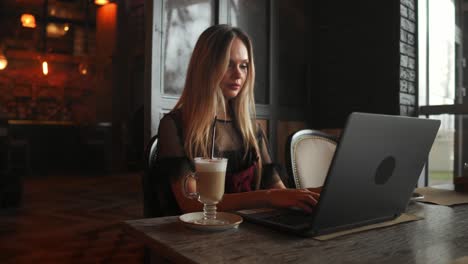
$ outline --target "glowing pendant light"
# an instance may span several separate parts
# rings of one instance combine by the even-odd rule
[[[109,0],[96,0],[93,2],[97,5],[105,5],[109,3]]]
[[[0,54],[0,70],[4,70],[7,66],[8,65],[8,61],[6,57],[5,56]]]
[[[88,71],[89,71],[89,67],[87,63],[85,62],[81,63],[80,62],[78,69],[80,74],[83,75],[87,75]]]
[[[21,15],[21,22],[23,27],[31,28],[35,28],[36,26],[36,21],[34,15],[25,13]]]
[[[49,70],[48,69],[48,63],[47,61],[43,61],[42,64],[42,70],[44,75],[48,75]]]

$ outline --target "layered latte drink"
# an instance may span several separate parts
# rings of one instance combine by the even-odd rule
[[[220,225],[225,224],[225,221],[221,219],[217,219],[216,206],[221,200],[223,198],[225,186],[225,177],[228,159],[223,158],[194,158],[195,168],[195,173],[189,174],[185,176],[183,187],[184,195],[188,198],[197,200],[203,204],[203,218],[195,221],[195,223],[205,225]],[[189,179],[196,180],[196,192],[188,192],[187,185]]]
[[[194,158],[197,180],[197,191],[199,195],[199,201],[205,204],[217,204],[222,198],[224,194],[225,184],[225,176],[227,164],[227,159],[214,159]]]

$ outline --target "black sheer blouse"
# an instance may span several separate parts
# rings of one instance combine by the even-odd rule
[[[181,115],[179,111],[174,111],[167,114],[161,119],[158,134],[159,134],[158,149],[156,164],[154,170],[154,175],[150,175],[153,183],[158,190],[161,207],[162,215],[175,215],[181,213],[171,189],[170,183],[194,171],[194,167],[193,163],[186,155],[183,147]],[[215,156],[228,158],[227,174],[233,175],[233,177],[238,177],[240,172],[251,169],[257,163],[257,156],[254,149],[249,150],[246,154],[242,146],[242,138],[236,127],[232,121],[217,120],[215,126],[216,126],[215,149]],[[281,179],[272,161],[265,136],[261,129],[258,129],[257,136],[263,165],[261,176],[255,175],[250,187],[251,190],[266,189],[271,187]],[[232,192],[231,188],[226,187],[226,193]]]

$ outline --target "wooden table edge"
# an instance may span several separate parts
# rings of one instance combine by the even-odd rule
[[[178,253],[170,247],[161,243],[157,240],[148,236],[143,232],[135,228],[127,222],[135,221],[133,220],[128,220],[120,222],[123,227],[127,232],[130,235],[138,239],[143,238],[143,243],[150,248],[156,251],[159,256],[173,263],[183,263],[196,264],[198,263]],[[165,254],[161,254],[162,251]]]

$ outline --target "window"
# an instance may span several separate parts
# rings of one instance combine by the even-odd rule
[[[163,42],[164,70],[163,76],[164,80],[163,89],[163,93],[167,95],[172,95],[176,96],[181,94],[184,86],[186,73],[191,53],[200,34],[208,27],[214,23],[214,4],[212,0],[164,0],[163,26],[164,34]]]
[[[420,106],[451,105],[455,104],[456,78],[456,39],[455,6],[453,0],[441,0],[435,1],[421,0],[418,2],[419,58],[419,102]],[[429,156],[428,176],[429,174],[428,185],[434,185],[448,183],[452,182],[454,177],[455,129],[455,124],[456,116],[452,114],[441,114],[428,117],[441,120],[441,126]]]

